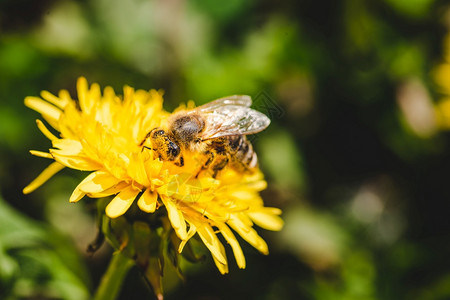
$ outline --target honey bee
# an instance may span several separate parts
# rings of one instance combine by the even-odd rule
[[[207,158],[199,171],[206,170],[211,170],[213,178],[227,165],[239,171],[250,171],[257,167],[258,163],[257,157],[250,142],[245,136],[257,133],[265,129],[270,123],[270,119],[262,113],[250,108],[252,101],[250,96],[240,95],[235,95],[218,99],[201,106],[188,110],[178,112],[169,117],[166,130],[158,127],[150,131],[139,145],[145,148],[153,150],[162,161],[172,161],[179,166],[184,166],[183,152],[187,151],[204,153]],[[143,145],[149,140],[151,147]]]

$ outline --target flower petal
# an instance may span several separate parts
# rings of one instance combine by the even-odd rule
[[[45,90],[41,92],[41,97],[51,103],[62,109],[67,105],[67,100],[63,98],[61,99],[49,92]]]
[[[69,199],[69,202],[72,203],[78,202],[80,200],[87,194],[79,189],[79,184],[74,190],[71,195]]]
[[[58,129],[58,121],[62,113],[60,109],[59,109],[53,105],[37,97],[26,97],[25,100],[25,105],[30,108],[40,113],[43,117],[53,128]]]
[[[52,141],[52,142],[53,147],[61,150],[56,151],[61,155],[69,156],[72,155],[80,155],[81,152],[82,154],[83,148],[82,144],[79,141],[71,139],[56,139]]]
[[[90,196],[101,193],[119,184],[120,180],[116,178],[109,173],[105,171],[97,171],[91,173],[76,187],[71,196],[69,200],[71,202],[77,202],[87,194]]]
[[[58,92],[58,96],[60,100],[64,103],[64,107],[68,104],[73,101],[71,98],[70,93],[66,90],[63,89]]]
[[[40,157],[45,158],[53,159],[53,157],[50,153],[39,151],[33,150],[28,151],[33,155],[36,156]]]
[[[54,141],[52,140],[57,140],[58,138],[50,132],[41,120],[36,120],[37,125],[39,129],[48,139]]]
[[[220,231],[225,239],[230,245],[232,248],[238,267],[242,269],[245,269],[246,265],[245,257],[241,248],[236,238],[228,226],[225,224],[216,223],[215,225]]]
[[[64,166],[58,162],[52,162],[47,168],[42,171],[40,175],[34,179],[31,183],[24,188],[23,191],[24,194],[28,194],[34,191],[54,175],[58,172],[64,168]]]
[[[178,251],[180,254],[183,251],[184,247],[189,239],[192,237],[193,237],[197,230],[197,228],[193,223],[186,220],[189,224],[189,229],[187,235],[187,239],[181,241],[179,246]]]
[[[228,222],[227,222],[230,226],[232,228],[245,240],[255,248],[262,253],[266,255],[268,254],[268,248],[267,244],[257,233],[252,227],[248,227],[247,222],[242,220],[235,214],[231,214]]]
[[[128,186],[128,187],[124,189],[114,198],[111,201],[107,206],[105,211],[107,216],[111,218],[115,218],[120,216],[124,214],[132,204],[136,197],[139,193],[139,191],[134,189],[132,186]]]
[[[168,216],[171,223],[178,237],[182,240],[187,240],[186,223],[185,219],[182,212],[178,209],[174,202],[168,197],[164,195],[160,195],[161,199],[167,210]]]
[[[79,184],[78,188],[82,191],[86,193],[99,193],[104,191],[114,186],[120,182],[120,180],[113,176],[109,172],[103,171],[97,171],[90,174]]]
[[[263,180],[258,180],[253,182],[247,183],[247,187],[248,187],[255,191],[261,191],[267,188],[267,182]]]
[[[223,265],[227,265],[226,253],[222,244],[216,235],[214,231],[210,225],[206,223],[204,223],[197,227],[197,231],[199,235],[203,242],[210,251],[214,258]]]
[[[220,181],[210,177],[202,177],[198,179],[203,190],[214,188],[218,187],[220,185]]]
[[[84,171],[92,171],[97,170],[102,168],[102,165],[86,157],[79,156],[73,155],[75,156],[69,156],[61,155],[59,150],[50,149],[50,153],[51,153],[55,160],[64,165],[73,169],[76,169]]]
[[[118,193],[123,190],[130,185],[124,181],[121,181],[121,182],[114,186],[110,188],[100,192],[94,193],[87,193],[88,196],[92,198],[99,198],[106,197],[117,194]]]
[[[229,272],[227,263],[224,264],[220,261],[214,256],[213,255],[213,259],[214,261],[216,266],[221,274],[223,275]],[[223,245],[220,244],[220,245],[224,252]]]
[[[162,168],[163,164],[163,162],[158,159],[154,160],[153,160],[148,163],[145,164],[146,172],[148,174],[152,177],[156,177],[160,172]]]
[[[281,214],[281,210],[277,208],[267,207],[262,207],[257,211],[247,212],[247,214],[252,220],[255,224],[262,228],[269,230],[278,231],[282,229],[284,222],[278,215]]]
[[[146,189],[139,199],[137,203],[140,209],[145,212],[149,213],[153,213],[156,209],[158,194],[155,192],[153,192],[148,189]]]
[[[139,154],[133,154],[131,162],[128,167],[127,169],[130,176],[131,177],[136,181],[142,185],[147,186],[151,185],[150,184],[149,178],[148,176],[145,168],[144,163],[142,152],[137,153]]]
[[[85,77],[79,77],[77,83],[77,92],[79,103],[81,110],[87,114],[90,114],[92,108],[95,103],[94,102],[91,98],[89,94],[88,83]]]

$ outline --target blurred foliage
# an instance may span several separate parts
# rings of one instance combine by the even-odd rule
[[[208,264],[190,266],[184,284],[176,279],[174,270],[167,269],[165,286],[168,299],[449,299],[449,229],[446,203],[449,199],[450,135],[442,130],[435,114],[435,103],[445,96],[446,73],[435,78],[439,64],[448,59],[449,3],[445,1],[421,0],[341,0],[324,2],[312,1],[226,1],[217,6],[217,1],[107,0],[60,1],[2,0],[0,4],[0,187],[6,201],[26,218],[2,202],[0,209],[0,295],[23,297],[38,295],[42,298],[73,296],[86,297],[86,286],[96,286],[104,270],[105,256],[100,253],[91,258],[85,256],[87,232],[94,236],[91,203],[77,204],[77,208],[65,202],[77,181],[65,177],[54,179],[32,195],[22,196],[21,191],[49,162],[30,158],[28,149],[46,150],[50,145],[38,132],[34,122],[37,115],[23,106],[23,98],[28,95],[38,95],[42,88],[54,93],[63,88],[74,91],[76,78],[81,75],[102,86],[111,85],[118,91],[126,84],[139,88],[165,89],[166,108],[170,109],[191,98],[198,104],[230,94],[248,94],[254,97],[254,107],[270,116],[273,125],[252,139],[269,183],[269,189],[263,193],[266,204],[283,208],[286,227],[281,233],[261,232],[272,250],[267,258],[244,246],[248,261],[246,270],[230,269],[230,275],[222,276]],[[122,299],[139,299],[151,295],[140,280],[138,271],[132,270],[122,290]],[[73,239],[79,250],[51,230],[40,222],[46,222]],[[92,284],[87,284],[80,259],[94,265],[90,269]]]
[[[50,229],[45,225],[27,219],[15,211],[0,198],[0,298],[5,299],[36,299],[41,298],[46,299],[50,298],[73,299],[88,299],[89,294],[86,283],[87,274],[83,264],[80,264],[80,259],[74,248],[66,238]]]

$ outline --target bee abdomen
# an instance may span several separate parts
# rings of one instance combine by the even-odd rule
[[[258,159],[256,154],[254,151],[252,154],[252,157],[249,163],[248,162],[248,166],[249,168],[253,168],[257,167],[258,163]]]
[[[229,143],[231,151],[234,152],[234,155],[237,161],[244,165],[247,168],[251,169],[257,167],[257,158],[256,154],[253,149],[252,145],[247,139],[244,135],[240,136],[233,136],[229,138]]]

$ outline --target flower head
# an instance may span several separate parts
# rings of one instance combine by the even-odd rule
[[[450,129],[450,68],[450,64],[448,59],[450,55],[450,35],[448,35],[444,38],[443,45],[444,55],[444,60],[434,68],[433,72],[433,76],[440,99],[435,106],[437,124],[442,130],[446,130]]]
[[[283,223],[279,216],[281,212],[278,208],[265,207],[259,192],[267,187],[260,170],[250,173],[240,173],[229,167],[225,167],[215,178],[207,172],[198,173],[204,161],[204,152],[191,152],[184,154],[184,165],[180,166],[171,161],[162,161],[152,150],[142,146],[149,131],[158,127],[164,128],[170,114],[163,109],[162,92],[154,90],[147,91],[124,87],[123,96],[117,96],[111,87],[106,87],[102,93],[98,84],[93,84],[89,87],[85,78],[79,78],[77,85],[78,100],[72,99],[68,92],[63,90],[56,96],[46,91],[41,92],[42,98],[34,97],[27,97],[24,104],[39,112],[49,125],[59,132],[59,136],[54,135],[41,121],[37,121],[38,128],[52,143],[52,148],[48,152],[30,151],[34,155],[55,160],[34,181],[24,189],[24,193],[30,193],[64,167],[91,172],[74,190],[69,201],[76,202],[86,196],[93,198],[112,197],[104,210],[108,218],[115,219],[125,214],[134,203],[141,211],[150,215],[162,210],[177,238],[177,251],[181,253],[189,239],[197,234],[211,253],[220,272],[225,274],[228,270],[227,260],[224,248],[217,235],[219,232],[231,247],[239,268],[245,268],[245,258],[232,229],[263,254],[269,253],[267,245],[254,229],[253,224],[269,230],[280,230]],[[181,106],[177,110],[182,110],[186,106]]]

